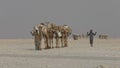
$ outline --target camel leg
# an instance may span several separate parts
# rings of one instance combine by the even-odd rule
[[[67,47],[69,45],[67,44],[68,42],[66,38],[64,42],[65,42],[65,47]]]
[[[54,37],[52,32],[49,37],[50,39],[50,47],[53,48],[54,48],[53,45],[53,39]]]
[[[51,40],[51,44],[52,48],[54,48],[53,43],[53,37]]]
[[[49,50],[51,48],[49,44],[49,38],[46,39],[47,47]]]
[[[44,40],[45,48],[46,50],[47,48],[47,46],[46,39]]]
[[[59,48],[59,44],[58,46],[59,43],[59,39],[57,38],[56,38],[56,48]]]
[[[44,40],[45,48],[45,49],[49,49],[50,48],[48,42],[49,44],[49,41],[47,36],[45,36],[45,42]]]
[[[46,43],[47,49],[50,49],[49,42],[49,36],[47,34],[46,39]]]
[[[51,39],[53,38],[49,39],[49,42],[50,48],[54,48],[53,45],[53,39]]]
[[[64,38],[64,43],[65,45],[63,46],[67,47],[68,45],[68,40],[67,42],[68,39],[66,35]]]
[[[41,48],[41,39],[39,42],[39,48],[38,46],[39,50],[43,50]]]
[[[48,44],[48,40],[46,40],[45,43],[46,44],[46,48],[44,49],[49,49],[50,48]]]
[[[36,40],[35,43],[35,50],[38,50],[38,45]]]
[[[51,44],[51,37],[48,42],[49,42],[49,47],[52,48],[51,46],[52,42]]]
[[[65,43],[63,43],[64,39],[62,36],[61,41],[61,47],[65,47],[64,46],[63,44]]]
[[[39,41],[35,41],[35,50],[41,50],[41,42]]]

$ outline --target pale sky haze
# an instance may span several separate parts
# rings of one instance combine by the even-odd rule
[[[120,38],[120,30],[119,32],[120,26],[120,0],[0,0],[0,38],[32,38],[32,37],[29,32],[32,30],[33,26],[41,22],[50,21],[50,22],[54,22],[59,25],[66,24],[72,27],[73,33],[80,34],[84,33],[84,34],[91,29],[98,32],[97,34],[107,34],[111,37],[118,38]]]

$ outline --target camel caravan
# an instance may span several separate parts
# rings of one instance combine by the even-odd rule
[[[99,39],[108,39],[108,35],[103,34],[105,35],[101,34],[99,35]]]
[[[35,49],[37,50],[41,50],[42,48],[41,47],[42,43],[41,45],[42,42],[41,42],[43,38],[44,41],[45,50],[46,49],[54,48],[53,43],[54,39],[56,43],[56,44],[55,48],[66,47],[68,46],[68,38],[71,34],[72,32],[71,28],[67,25],[62,25],[62,26],[54,24],[55,23],[46,22],[44,23],[39,23],[39,24],[34,26],[33,30],[30,32],[33,37],[34,35]],[[60,44],[61,41],[61,46]]]
[[[87,34],[85,35],[86,34],[79,35],[81,34],[73,34],[72,36],[74,40],[85,39],[89,38]],[[106,34],[101,34],[97,37],[100,39],[108,39],[108,35]]]

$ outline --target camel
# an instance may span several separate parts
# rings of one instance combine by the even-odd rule
[[[41,48],[41,43],[42,37],[44,39],[45,47],[45,49],[51,48],[55,48],[53,46],[53,40],[55,37],[56,43],[56,48],[59,48],[60,46],[59,40],[60,41],[61,39],[61,47],[67,47],[68,45],[68,38],[72,31],[70,27],[66,25],[61,26],[57,26],[53,23],[48,22],[44,23],[40,23],[39,25],[35,26],[33,31],[31,33],[34,37],[35,35],[35,45],[37,50],[38,48],[38,41],[40,45],[40,50]]]
[[[34,26],[34,29],[31,31],[32,36],[34,36],[34,40],[35,40],[35,48],[36,50],[39,50],[39,44],[40,44],[40,50],[41,50],[41,40],[42,40],[42,37],[44,39],[44,43],[45,43],[45,49],[53,48],[53,38],[54,38],[53,29],[54,28],[54,24],[53,23],[48,23],[48,24],[40,23],[40,24],[38,24],[38,25]],[[38,44],[38,43],[40,43]]]
[[[66,25],[62,25],[64,26],[55,26],[55,32],[54,30],[56,43],[56,48],[59,48],[60,47],[59,43],[60,45],[59,41],[61,40],[61,47],[67,47],[68,45],[68,37],[71,35],[72,31],[70,27]]]
[[[45,45],[45,49],[49,49],[50,48],[49,43],[49,39],[48,30],[47,26],[43,23],[40,23],[38,29],[39,27],[39,29],[42,33],[44,40]]]
[[[31,35],[34,36],[35,48],[37,50],[41,50],[41,45],[42,35],[38,28],[38,26],[34,26],[34,28],[31,32]]]
[[[108,39],[108,35],[104,35],[104,39]]]
[[[61,32],[62,34],[62,47],[67,47],[68,45],[68,38],[71,34],[72,33],[72,29],[68,26],[67,25],[63,25],[62,28]]]
[[[55,36],[56,44],[56,48],[59,48],[60,47],[59,43],[60,44],[59,42],[62,36],[61,31],[61,26],[54,26],[54,31],[53,31]],[[62,43],[61,42],[61,44],[62,44]]]
[[[55,28],[55,24],[53,23],[47,22],[47,26],[49,39],[49,44],[51,48],[54,48],[53,44],[54,34],[55,29],[53,28]]]

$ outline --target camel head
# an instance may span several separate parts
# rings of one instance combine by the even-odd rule
[[[36,36],[34,35],[39,34],[39,31],[38,26],[34,26],[33,30],[30,32],[32,36]]]
[[[40,28],[42,28],[46,25],[44,23],[40,23],[38,26]]]
[[[62,33],[67,33],[68,35],[68,36],[72,34],[72,29],[67,25],[63,25],[62,28]]]

